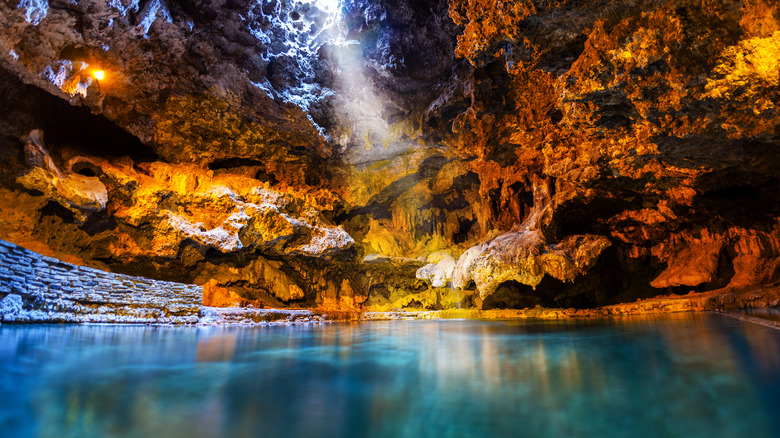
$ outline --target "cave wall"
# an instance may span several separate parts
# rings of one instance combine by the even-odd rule
[[[414,308],[530,306],[589,307],[661,295],[769,285],[780,280],[779,128],[780,6],[763,0],[713,2],[689,0],[600,2],[590,1],[345,1],[338,4],[296,1],[59,2],[2,3],[0,46],[2,171],[0,237],[61,258],[117,271],[204,285],[207,295],[222,305],[358,308]],[[96,68],[106,72],[102,82],[94,78]],[[45,141],[29,133],[42,129]]]
[[[198,322],[201,315],[202,301],[202,289],[198,286],[167,282],[107,272],[89,267],[75,265],[35,253],[8,242],[0,240],[0,261],[3,267],[0,271],[0,318],[4,323],[40,323],[63,322],[190,324]]]

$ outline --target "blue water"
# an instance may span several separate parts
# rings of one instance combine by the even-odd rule
[[[548,322],[410,321],[282,327],[228,328],[105,326],[0,326],[0,435],[11,437],[458,437],[775,437],[780,436],[780,331],[714,314],[623,320]]]

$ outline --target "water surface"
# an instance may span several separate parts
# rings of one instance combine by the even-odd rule
[[[747,309],[740,311],[747,315],[764,319],[776,322],[780,322],[780,307],[776,307],[772,308],[763,308]]]
[[[619,320],[545,322],[407,321],[244,328],[227,327],[51,326],[0,326],[0,435],[11,437],[348,437],[623,437],[627,436],[748,437],[780,437],[780,331],[714,314]]]

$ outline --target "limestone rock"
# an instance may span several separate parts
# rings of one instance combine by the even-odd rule
[[[419,279],[425,279],[430,281],[433,287],[444,287],[449,283],[453,276],[457,262],[455,258],[447,252],[443,251],[439,251],[428,256],[427,260],[429,263],[417,270],[415,276]]]
[[[237,294],[224,287],[219,287],[217,279],[211,279],[203,285],[203,305],[211,307],[239,307],[247,301],[243,299]]]
[[[662,243],[653,248],[653,255],[667,264],[667,268],[651,282],[652,287],[663,288],[679,286],[699,286],[703,284],[711,284],[719,288],[725,287],[732,289],[756,287],[765,284],[774,282],[780,272],[780,223],[776,222],[768,228],[747,230],[738,226],[713,232],[707,229],[696,232],[684,232],[671,235]],[[726,256],[727,252],[734,254],[729,265]]]
[[[74,213],[80,222],[84,222],[88,214],[104,210],[108,200],[107,188],[96,178],[73,173],[66,173],[60,170],[54,163],[43,143],[43,133],[38,130],[34,130],[27,136],[25,148],[28,164],[34,167],[28,172],[16,180],[29,190],[38,190],[46,196]]]
[[[598,258],[602,251],[610,245],[610,241],[602,236],[571,236],[560,244],[546,245],[542,235],[538,230],[524,230],[505,233],[488,242],[468,249],[459,259],[452,277],[453,287],[464,289],[473,280],[481,298],[486,298],[504,282],[513,281],[534,287],[538,285],[546,274],[562,281],[573,281],[577,275],[584,274]]]
[[[261,149],[269,156],[283,157],[306,167],[309,157],[321,155],[324,142],[310,120],[288,95],[309,95],[282,77],[295,78],[299,70],[267,72],[271,58],[284,58],[296,61],[301,54],[277,49],[279,41],[272,45],[268,38],[288,25],[285,19],[267,13],[255,2],[243,2],[235,8],[224,8],[219,2],[199,1],[188,6],[160,3],[155,7],[139,8],[137,3],[120,3],[88,0],[64,9],[42,7],[31,13],[31,5],[48,6],[48,1],[0,6],[0,33],[1,63],[31,83],[76,104],[82,104],[103,115],[145,142],[155,145],[160,155],[169,159],[203,163],[236,157],[253,158]],[[267,75],[276,79],[276,89],[268,82]],[[95,74],[99,69],[105,76],[97,81]],[[260,23],[271,24],[273,28],[261,28]]]
[[[677,286],[696,286],[714,281],[717,275],[719,259],[724,246],[724,241],[715,241],[708,244],[695,242],[677,252],[669,262],[668,268],[649,284],[657,288],[663,288]]]
[[[0,301],[0,315],[2,315],[2,319],[6,321],[13,321],[18,319],[24,313],[22,297],[18,294],[12,294],[14,293],[5,295]]]
[[[129,276],[71,264],[38,254],[8,242],[0,240],[0,297],[0,321],[11,323],[91,322],[112,323],[149,323],[190,324],[197,323],[202,305],[202,290],[198,286],[156,281],[148,278]]]
[[[281,262],[259,258],[243,267],[232,267],[225,265],[215,265],[211,264],[205,268],[195,282],[203,285],[212,296],[212,300],[236,302],[236,297],[241,296],[247,300],[238,300],[238,302],[248,302],[252,301],[260,306],[270,305],[280,302],[288,303],[295,300],[300,300],[304,298],[304,291],[296,281],[283,271]]]
[[[243,177],[216,178],[198,166],[177,166],[155,163],[145,168],[145,172],[139,172],[130,166],[101,161],[100,166],[113,192],[127,198],[130,205],[117,205],[114,217],[132,227],[147,229],[151,240],[147,247],[138,246],[137,254],[127,253],[128,257],[152,253],[158,256],[176,257],[183,242],[191,241],[226,253],[259,249],[271,253],[290,253],[326,258],[351,247],[354,241],[342,228],[329,225],[319,218],[319,212],[305,201],[259,185],[259,181]]]

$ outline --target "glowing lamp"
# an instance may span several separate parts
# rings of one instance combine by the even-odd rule
[[[94,77],[98,80],[103,80],[104,78],[104,72],[103,70],[99,70],[94,72]]]

